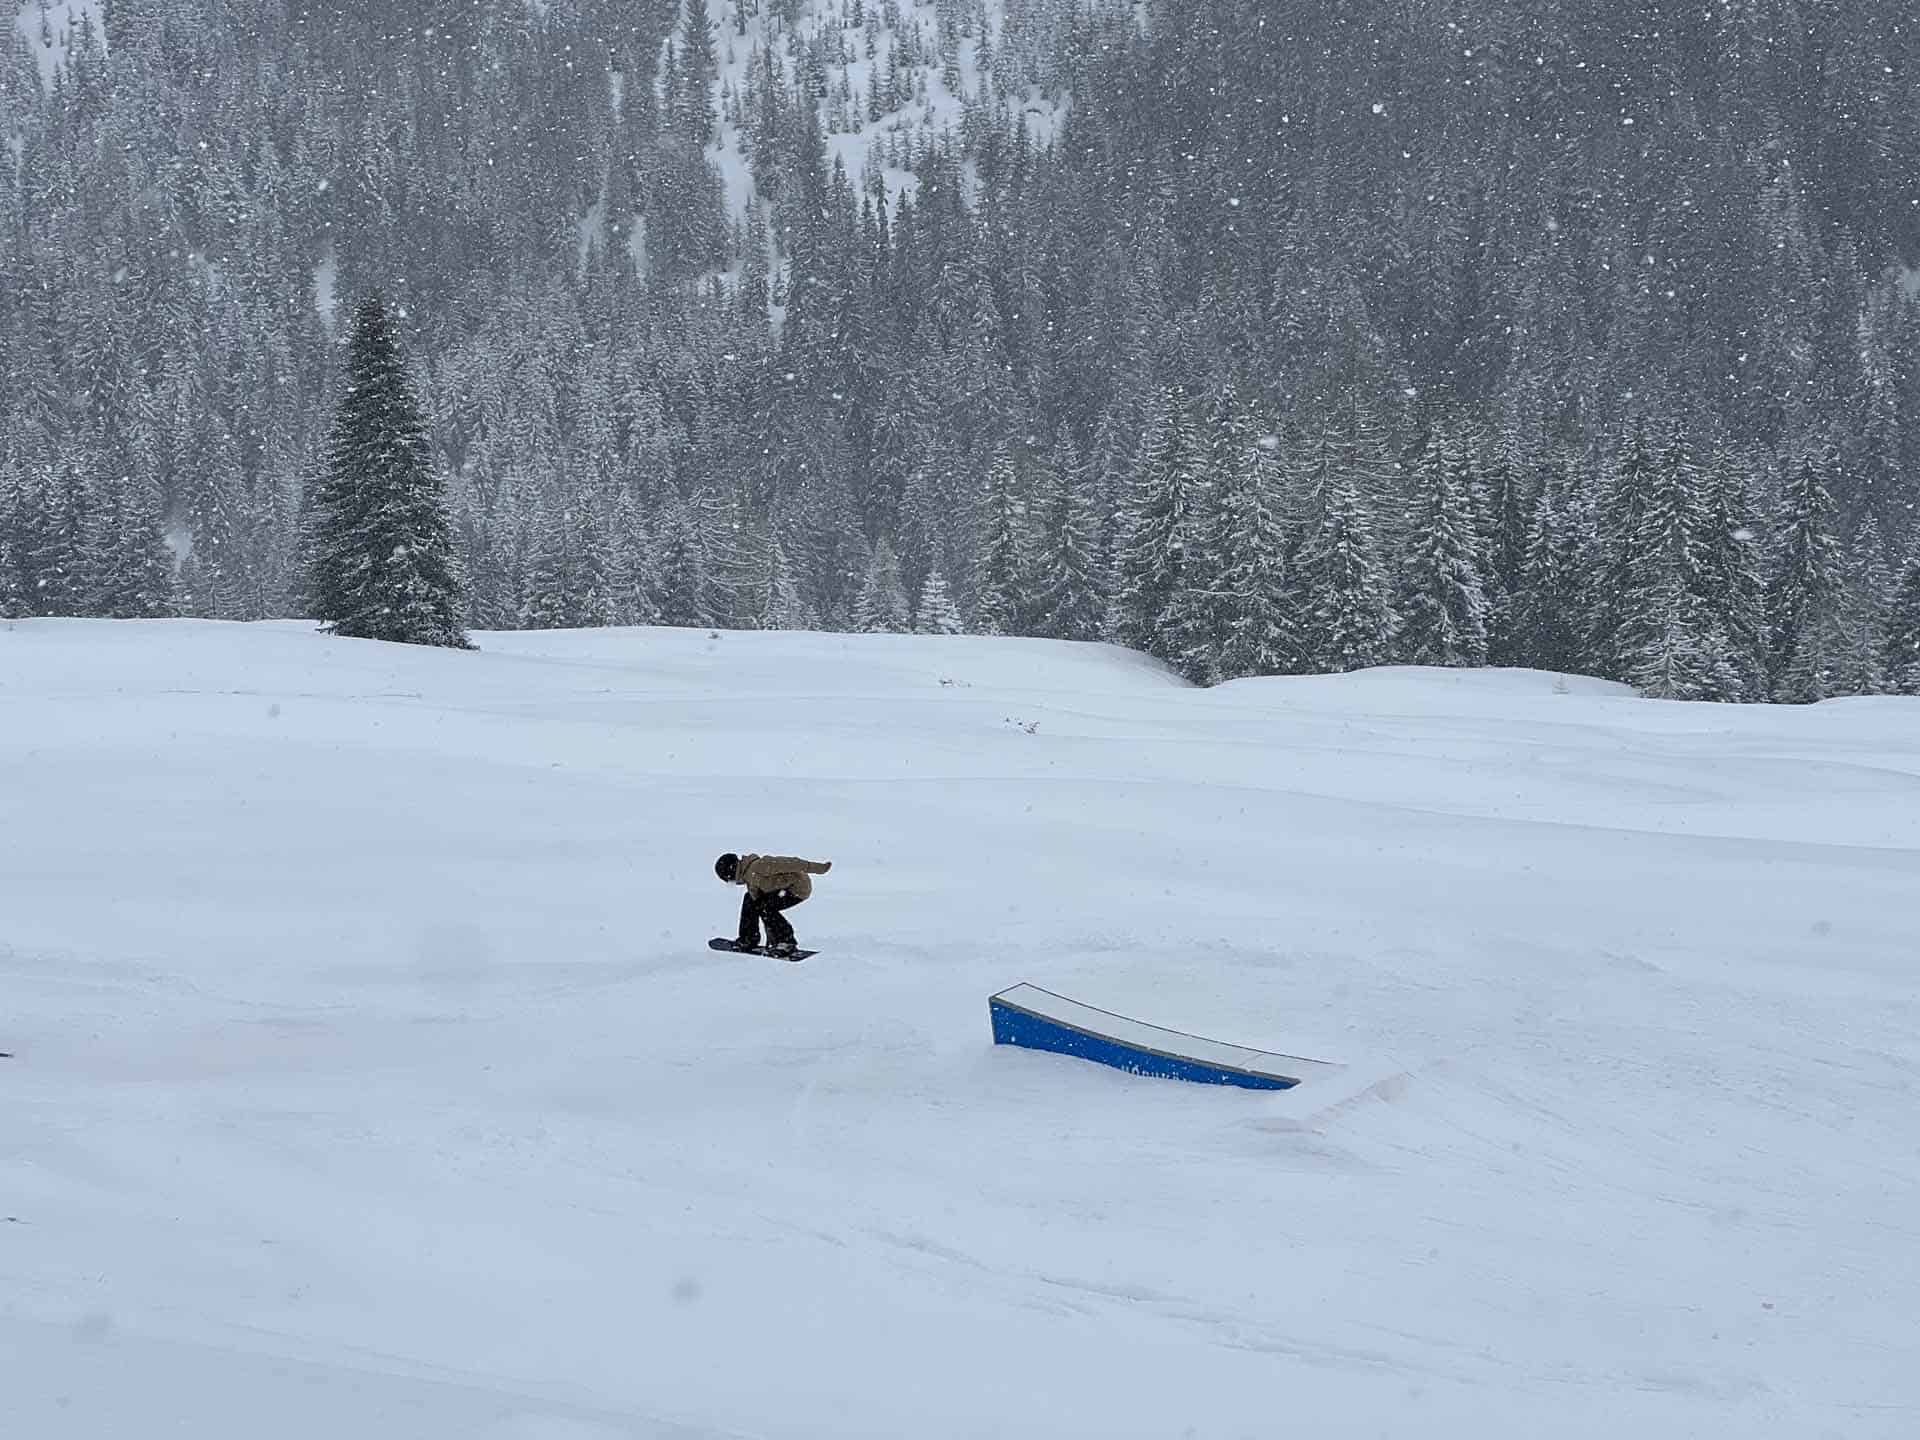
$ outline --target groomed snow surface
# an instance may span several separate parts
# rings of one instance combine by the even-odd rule
[[[0,1051],[0,1303],[0,1433],[23,1440],[178,1435],[204,1440],[810,1437],[1913,1437],[1920,1422],[1920,703],[1889,699],[1763,710],[1646,703],[1602,683],[1531,674],[1392,671],[1190,690],[1137,656],[1043,642],[646,631],[482,636],[474,655],[321,638],[305,627],[43,621],[0,627]],[[1022,980],[1162,1026],[1292,1054],[1393,1064],[1402,1077],[1333,1103],[1160,1081],[988,1042],[987,995]],[[709,952],[738,906],[709,868],[723,848],[789,850],[835,862],[795,922],[822,955],[801,965]]]

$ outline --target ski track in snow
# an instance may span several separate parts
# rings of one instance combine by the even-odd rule
[[[333,641],[300,626],[35,621],[0,626],[0,996],[0,1430],[54,1440],[173,1429],[203,1437],[757,1437],[1318,1435],[1907,1437],[1919,1430],[1920,1158],[1920,701],[1875,698],[1797,709],[1648,704],[1604,683],[1520,672],[1389,671],[1189,690],[1137,655],[1047,642],[650,631],[483,635],[476,655]],[[1353,1063],[1365,1087],[1265,1096],[1155,1081],[988,1043],[986,995],[1020,979],[1182,1031]],[[708,867],[721,849],[786,848],[836,861],[795,924],[823,953],[799,967],[706,950],[738,908]]]

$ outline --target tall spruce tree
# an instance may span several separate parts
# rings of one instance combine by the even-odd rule
[[[156,483],[125,474],[98,475],[89,490],[82,544],[84,612],[112,618],[161,618],[174,612],[174,564],[163,537],[162,504]]]
[[[1841,647],[1835,661],[1835,694],[1867,695],[1886,692],[1885,656],[1888,618],[1893,590],[1893,575],[1876,517],[1869,511],[1865,513],[1847,550],[1837,608]]]
[[[1661,445],[1640,483],[1634,529],[1621,537],[1619,573],[1628,588],[1618,599],[1621,622],[1616,641],[1620,676],[1654,698],[1697,700],[1738,699],[1739,678],[1730,658],[1727,631],[1706,599],[1706,576],[1702,552],[1704,481],[1685,439],[1676,428]]]
[[[1170,389],[1161,395],[1151,436],[1123,499],[1115,557],[1111,625],[1116,640],[1178,666],[1184,655],[1175,630],[1176,606],[1187,580],[1185,569],[1194,546],[1194,500],[1200,485],[1201,450],[1184,394]]]
[[[24,491],[24,522],[16,536],[17,557],[28,614],[63,617],[83,614],[86,571],[84,548],[85,509],[84,490],[79,477],[79,458],[70,451],[56,455],[37,478],[29,478]]]
[[[1488,660],[1489,581],[1481,566],[1485,550],[1470,464],[1462,441],[1438,429],[1430,435],[1413,469],[1414,502],[1411,517],[1410,551],[1402,589],[1401,652],[1410,663],[1439,666],[1480,666]]]
[[[899,559],[889,541],[883,536],[874,546],[854,611],[854,628],[861,633],[903,633],[911,629],[911,612],[902,578]]]
[[[805,630],[819,628],[819,618],[804,600],[784,543],[778,536],[774,536],[765,551],[766,569],[764,580],[763,623],[767,628]]]
[[[1774,698],[1791,703],[1818,701],[1835,693],[1835,666],[1842,639],[1838,623],[1841,591],[1841,551],[1836,532],[1836,508],[1830,488],[1831,456],[1809,451],[1791,468],[1783,495],[1779,527],[1779,549],[1769,594],[1770,654]]]
[[[1099,543],[1102,519],[1097,488],[1084,469],[1071,439],[1063,435],[1055,446],[1043,475],[1044,488],[1039,500],[1040,524],[1036,604],[1038,633],[1054,638],[1087,642],[1099,638],[1104,622],[1105,608]]]
[[[1313,519],[1299,558],[1307,621],[1309,664],[1315,670],[1337,673],[1383,664],[1389,659],[1400,623],[1391,602],[1390,583],[1378,547],[1373,514],[1360,488],[1369,470],[1355,464],[1350,425],[1328,416],[1304,458],[1304,480],[1309,489]]]
[[[28,613],[21,562],[22,542],[26,527],[25,497],[17,465],[9,455],[0,461],[0,619],[20,618]]]
[[[625,626],[653,624],[659,617],[654,536],[643,517],[638,502],[630,490],[623,490],[615,503],[609,538],[610,563],[611,615],[613,623]]]
[[[1234,618],[1235,600],[1224,584],[1225,573],[1241,542],[1236,530],[1249,512],[1248,497],[1238,492],[1239,483],[1250,476],[1248,452],[1256,450],[1256,440],[1238,395],[1224,387],[1217,389],[1205,405],[1199,421],[1197,471],[1186,501],[1187,517],[1183,564],[1166,620],[1168,644],[1182,673],[1197,683],[1210,684],[1224,677],[1221,664]]]
[[[1698,592],[1684,585],[1677,570],[1664,569],[1640,602],[1642,607],[1628,650],[1626,679],[1651,699],[1722,701],[1737,698],[1740,682],[1727,653],[1726,636]]]
[[[1888,609],[1884,663],[1884,673],[1889,691],[1903,695],[1920,696],[1920,535],[1910,542],[1906,560],[1897,579]]]
[[[616,601],[615,562],[610,533],[597,507],[589,500],[585,500],[576,525],[578,553],[577,594],[573,610],[574,624],[585,627],[600,627],[612,623]]]
[[[518,620],[519,626],[529,629],[552,629],[573,628],[580,624],[575,599],[579,591],[575,533],[572,518],[564,503],[555,495],[545,495],[537,507],[532,525],[532,546],[528,559]]]
[[[963,633],[964,627],[957,607],[953,601],[949,587],[941,570],[937,566],[929,570],[915,608],[914,633],[925,635],[957,635]]]
[[[658,533],[655,588],[659,624],[680,627],[707,627],[716,623],[716,595],[710,563],[707,532],[702,523],[702,510],[695,499],[675,497],[667,502]]]
[[[314,503],[315,532],[309,590],[316,617],[338,636],[462,648],[468,644],[461,620],[464,608],[443,484],[434,470],[425,422],[384,302],[376,292],[358,306],[351,331],[344,390],[335,415],[327,472]]]
[[[1562,673],[1579,673],[1585,665],[1590,624],[1585,618],[1590,601],[1585,582],[1591,522],[1584,504],[1584,488],[1567,459],[1558,456],[1541,462],[1540,493],[1529,531],[1519,589],[1515,597],[1510,654],[1515,663]]]
[[[1214,674],[1221,680],[1296,672],[1302,668],[1305,642],[1303,618],[1292,563],[1295,542],[1284,521],[1280,491],[1285,466],[1275,438],[1253,442],[1220,477],[1216,508],[1222,519],[1221,546],[1211,561],[1217,568],[1216,586],[1221,598],[1219,650],[1213,661]]]
[[[1659,485],[1659,458],[1645,417],[1636,420],[1615,453],[1598,518],[1600,551],[1589,653],[1607,676],[1623,680],[1631,668],[1636,624],[1649,613],[1663,577],[1647,552],[1650,529],[1649,517]]]
[[[1476,471],[1488,505],[1490,525],[1486,538],[1489,657],[1497,664],[1515,664],[1512,636],[1519,593],[1523,584],[1533,517],[1539,498],[1539,469],[1522,456],[1520,443],[1514,435],[1502,431],[1487,445]]]
[[[1741,458],[1721,452],[1709,470],[1698,553],[1700,592],[1714,623],[1724,637],[1727,660],[1737,683],[1732,698],[1744,701],[1764,700],[1767,690],[1767,653],[1766,594],[1762,545],[1754,528],[1757,522],[1751,475]]]
[[[980,509],[978,556],[974,578],[974,613],[977,632],[992,635],[1014,635],[1028,633],[1034,610],[1032,564],[1027,515],[1011,453],[1001,446],[988,469]]]

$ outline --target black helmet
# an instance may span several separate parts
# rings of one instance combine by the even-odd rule
[[[714,869],[717,877],[728,883],[733,883],[736,877],[739,855],[729,852],[721,855],[715,860]]]

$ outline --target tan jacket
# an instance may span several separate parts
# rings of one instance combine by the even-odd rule
[[[735,883],[745,885],[752,894],[758,895],[786,890],[798,900],[809,899],[812,887],[810,876],[827,874],[831,868],[831,862],[817,862],[789,856],[765,856],[741,854],[736,871]]]

